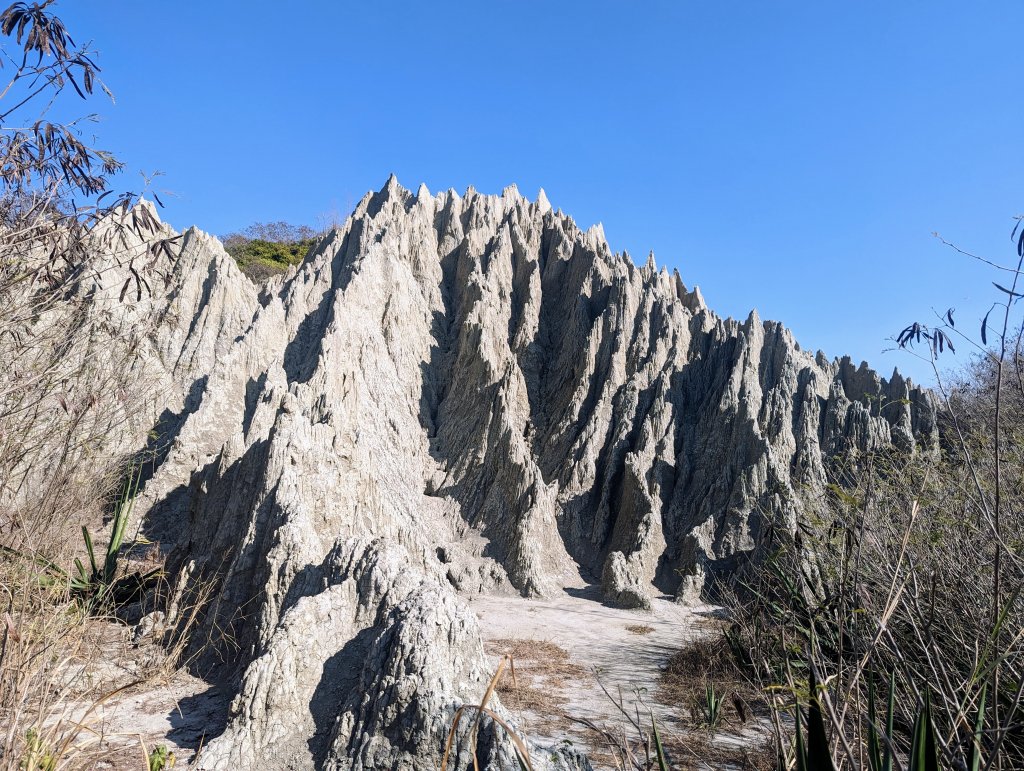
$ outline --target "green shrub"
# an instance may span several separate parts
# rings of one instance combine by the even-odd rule
[[[232,256],[245,274],[256,283],[261,283],[270,277],[284,272],[291,266],[300,264],[317,240],[315,231],[307,226],[295,226],[282,222],[270,223],[255,223],[241,232],[228,234],[221,238],[228,254]]]

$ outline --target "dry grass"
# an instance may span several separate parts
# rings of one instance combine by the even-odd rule
[[[727,707],[726,712],[742,722],[731,697],[736,696],[748,704],[758,700],[757,693],[749,684],[736,664],[724,635],[717,632],[712,636],[705,637],[690,643],[671,657],[659,680],[658,699],[666,704],[680,706],[690,711],[695,701],[704,699],[705,684],[712,683],[717,691],[726,698]]]
[[[133,640],[132,619],[152,610],[170,611],[167,586],[161,586],[124,618],[90,614],[81,601],[70,598],[65,585],[43,583],[31,563],[12,561],[0,568],[0,587],[8,600],[0,617],[0,721],[3,751],[0,755],[0,768],[4,771],[50,768],[46,764],[55,760],[54,769],[91,769],[120,756],[136,757],[131,767],[140,767],[140,738],[105,734],[102,715],[121,700],[144,689],[163,688],[185,663],[183,657],[198,605],[179,609],[171,624],[140,641]]]
[[[487,642],[486,649],[490,655],[510,656],[514,662],[515,681],[508,669],[496,689],[505,705],[514,712],[525,712],[542,719],[548,732],[567,734],[585,728],[591,739],[587,755],[597,768],[622,768],[624,756],[642,757],[646,749],[644,743],[624,721],[622,726],[600,726],[568,716],[566,689],[576,683],[592,684],[595,675],[571,661],[567,650],[551,642],[527,639],[501,639]],[[703,694],[704,683],[712,679],[723,695],[736,694],[749,703],[756,700],[756,696],[733,663],[726,641],[719,635],[695,642],[672,657],[658,684],[657,700],[663,704],[684,706],[687,715],[692,707],[692,695]],[[774,770],[775,758],[770,742],[765,746],[736,746],[722,741],[723,735],[701,730],[678,730],[661,726],[661,738],[675,770],[718,767],[757,771]],[[731,712],[729,723],[737,729],[743,729],[730,697],[724,710]]]
[[[589,682],[592,676],[586,669],[572,662],[567,651],[552,642],[532,639],[499,639],[487,642],[486,649],[489,654],[502,656],[509,655],[514,663],[514,670],[510,669],[497,686],[497,690],[504,704],[515,713],[528,712],[553,722],[560,730],[568,727],[571,723],[565,710],[568,699],[563,693],[570,682]]]
[[[628,625],[625,627],[627,631],[637,635],[647,635],[655,631],[655,627],[644,624],[637,624],[635,625]]]
[[[661,739],[672,768],[680,770],[693,771],[715,768],[735,769],[739,771],[777,771],[777,760],[770,742],[762,746],[740,747],[716,743],[714,736],[706,732],[666,733],[662,732]]]
[[[41,769],[49,759],[59,760],[59,768],[92,768],[103,749],[93,725],[97,709],[136,685],[129,667],[122,663],[123,639],[116,626],[87,616],[78,603],[65,601],[59,596],[38,594],[30,605],[28,601],[9,616],[4,643],[2,674],[4,678],[3,697],[0,713],[5,728],[4,745],[6,749],[0,767],[14,769],[35,761]]]
[[[736,742],[723,741],[724,735],[735,732],[741,733],[752,728],[751,721],[765,712],[759,692],[751,686],[738,667],[722,630],[717,628],[713,633],[690,643],[671,657],[659,680],[656,698],[661,702],[675,707],[688,718],[690,729],[682,731],[663,731],[662,739],[677,768],[724,767],[757,770],[775,768],[776,760],[772,742],[752,743],[745,737],[744,746],[736,746]],[[723,700],[721,724],[714,730],[703,725],[701,714],[708,684],[712,684],[716,692]]]

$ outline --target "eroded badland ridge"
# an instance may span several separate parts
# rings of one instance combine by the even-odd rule
[[[607,604],[643,609],[659,596],[695,603],[756,556],[770,531],[796,532],[798,506],[823,493],[832,457],[891,444],[903,450],[935,443],[935,411],[929,394],[895,374],[888,381],[866,367],[805,352],[777,321],[721,319],[674,273],[611,252],[599,227],[584,232],[542,196],[532,203],[510,187],[501,196],[407,191],[393,177],[381,191],[365,196],[344,226],[325,237],[299,267],[256,289],[213,237],[189,229],[163,267],[168,284],[132,311],[161,318],[142,346],[139,367],[158,384],[158,436],[138,509],[149,537],[171,547],[170,566],[179,586],[203,586],[210,597],[196,633],[197,667],[229,683],[235,695],[226,730],[200,753],[199,768],[437,768],[454,707],[480,698],[489,676],[476,617],[464,598],[481,593],[550,597],[598,583]],[[496,734],[480,738],[484,755],[508,760],[509,745]]]

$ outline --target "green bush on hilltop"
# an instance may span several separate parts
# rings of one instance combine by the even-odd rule
[[[316,241],[316,230],[307,226],[297,226],[282,222],[256,223],[239,232],[231,233],[221,237],[227,253],[233,257],[243,272],[255,283],[261,283],[272,276],[285,272],[290,266],[300,264]]]

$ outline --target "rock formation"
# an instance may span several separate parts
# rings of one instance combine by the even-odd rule
[[[404,190],[393,177],[381,191],[365,196],[344,226],[324,238],[301,265],[256,291],[213,238],[191,229],[166,267],[168,289],[153,299],[153,313],[163,314],[147,350],[147,365],[166,387],[143,497],[146,533],[173,547],[171,566],[182,582],[211,593],[196,637],[211,641],[197,662],[238,686],[227,730],[201,754],[201,768],[435,768],[454,708],[481,696],[487,676],[476,624],[458,594],[511,591],[534,597],[601,581],[607,601],[642,609],[656,592],[692,602],[753,558],[767,529],[794,531],[801,499],[824,487],[831,457],[892,444],[907,451],[934,443],[935,412],[929,395],[896,375],[886,381],[867,368],[803,351],[779,322],[721,319],[674,273],[611,252],[599,226],[583,232],[542,195],[532,203],[511,187],[498,196]],[[481,740],[481,757],[509,757],[498,731]]]

